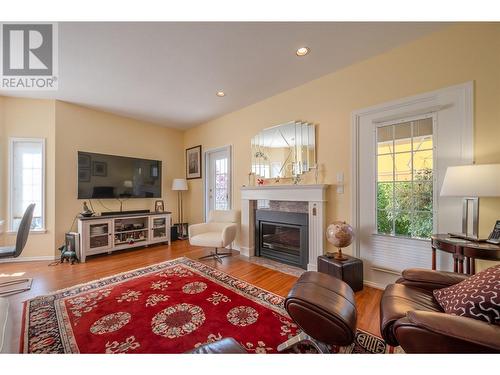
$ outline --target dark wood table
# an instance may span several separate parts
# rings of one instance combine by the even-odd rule
[[[318,271],[329,274],[346,282],[355,292],[363,289],[363,265],[362,260],[345,254],[343,254],[347,260],[343,261],[328,257],[325,255],[319,256],[317,261],[318,267]]]
[[[436,254],[437,250],[446,252],[453,255],[454,272],[464,273],[464,262],[465,264],[465,273],[471,275],[475,274],[475,259],[492,260],[500,261],[500,246],[483,242],[475,242],[451,237],[447,234],[436,234],[431,236],[432,254],[432,269],[436,271]]]

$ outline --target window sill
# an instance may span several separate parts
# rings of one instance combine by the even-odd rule
[[[389,238],[407,240],[411,240],[427,242],[431,243],[431,239],[429,238],[420,238],[404,236],[399,236],[387,234],[373,233],[372,232],[372,236],[385,237]]]
[[[29,234],[46,234],[47,232],[47,230],[43,228],[41,229],[30,230]],[[9,235],[14,235],[18,233],[17,231],[10,230],[6,232]]]

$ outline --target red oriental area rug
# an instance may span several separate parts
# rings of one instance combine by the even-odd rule
[[[25,302],[21,343],[21,351],[25,353],[183,353],[205,343],[232,336],[251,353],[275,352],[278,345],[296,333],[297,327],[290,319],[283,307],[284,298],[269,292],[188,258],[180,258],[174,260],[135,270],[59,291],[47,296],[41,296]]]
[[[233,336],[250,353],[276,353],[278,345],[298,333],[298,328],[290,319],[283,307],[284,298],[188,258],[179,258],[174,260],[123,273],[104,279],[90,282],[26,301],[24,307],[21,342],[21,353],[183,353],[203,344]],[[379,338],[358,330],[354,344],[338,351],[345,353],[385,353],[393,351]],[[297,350],[310,352],[307,346]]]

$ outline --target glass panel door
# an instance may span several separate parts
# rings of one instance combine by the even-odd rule
[[[111,241],[110,237],[111,231],[111,224],[109,220],[105,222],[100,222],[92,223],[88,225],[89,231],[89,249],[107,248],[111,248]]]
[[[230,150],[228,146],[226,149],[206,153],[207,172],[206,181],[206,209],[207,213],[211,210],[229,210],[231,205],[230,201],[231,197],[231,171]]]
[[[152,217],[151,220],[151,241],[160,241],[158,242],[165,241],[167,238],[167,218],[164,216],[160,217]]]

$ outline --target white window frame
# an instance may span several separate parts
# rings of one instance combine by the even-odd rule
[[[14,144],[18,142],[29,142],[41,144],[42,148],[42,198],[41,209],[42,223],[41,228],[30,230],[31,233],[46,233],[46,214],[45,210],[46,202],[46,149],[46,138],[33,138],[11,137],[9,139],[8,162],[9,167],[8,192],[8,233],[14,234],[18,231],[13,229],[13,217],[12,219],[13,211],[14,181],[13,172],[14,174]]]
[[[426,119],[432,119],[432,129],[433,145],[432,149],[433,153],[433,175],[432,179],[433,189],[433,208],[432,212],[433,222],[433,233],[436,233],[438,226],[438,214],[437,216],[439,202],[437,198],[438,197],[437,188],[437,173],[436,173],[438,162],[438,140],[436,136],[437,130],[437,117],[436,113],[427,113],[422,115],[401,117],[397,119],[377,123],[374,130],[377,132],[379,128],[387,126],[396,125],[404,123]],[[375,231],[372,235],[409,239],[413,240],[430,241],[430,238],[423,238],[391,234],[385,234]],[[374,167],[375,184],[377,184],[378,170],[377,153],[378,147],[377,136],[374,137],[375,144]],[[375,205],[374,209],[375,215],[374,221],[378,227],[378,215],[377,199],[375,196]],[[377,186],[375,189],[375,194],[377,194]],[[393,152],[392,155],[397,154]]]

